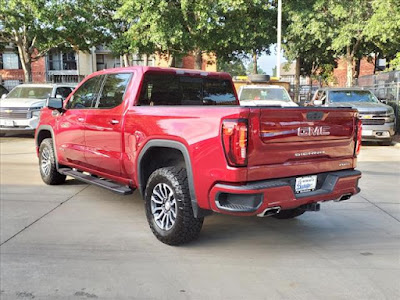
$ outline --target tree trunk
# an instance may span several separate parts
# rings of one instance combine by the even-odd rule
[[[149,55],[147,54],[145,54],[144,63],[145,66],[148,66],[149,64]]]
[[[169,54],[168,57],[168,67],[175,67],[176,62],[175,58],[173,54]]]
[[[127,67],[129,66],[129,62],[128,55],[126,52],[124,55],[123,53],[123,58],[124,66]]]
[[[300,58],[297,58],[296,61],[295,72],[295,76],[294,81],[295,89],[294,94],[295,94],[294,98],[294,102],[298,103],[299,102],[300,84],[300,73],[301,63]]]
[[[17,38],[17,46],[19,54],[20,61],[24,72],[24,82],[27,83],[32,82],[32,74],[31,63],[32,61],[31,54],[27,52],[23,44],[20,43]]]
[[[258,72],[257,58],[257,54],[256,51],[253,51],[253,58],[252,56],[253,62],[253,67],[252,74],[257,74]]]
[[[348,46],[347,49],[346,57],[347,69],[347,77],[346,86],[348,87],[352,87],[353,83],[353,66],[354,58],[352,54],[351,53],[350,46]]]
[[[200,70],[202,70],[202,51],[200,50],[196,50],[194,51],[195,65],[195,69]]]
[[[353,76],[353,82],[355,83],[358,79],[360,75],[361,69],[361,58],[357,58],[356,60],[354,73]]]

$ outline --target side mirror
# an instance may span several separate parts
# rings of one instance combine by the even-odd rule
[[[380,102],[384,104],[388,104],[388,103],[387,99],[379,99]]]
[[[314,100],[313,103],[314,106],[321,106],[323,104],[322,100]]]
[[[1,99],[5,99],[7,95],[8,94],[3,94],[1,97]]]
[[[46,99],[46,107],[47,107],[52,110],[57,110],[61,112],[63,109],[63,99],[50,97]]]

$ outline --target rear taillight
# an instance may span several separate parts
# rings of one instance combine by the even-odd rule
[[[229,165],[234,167],[243,166],[247,166],[247,155],[248,133],[248,124],[247,120],[243,119],[238,119],[236,120],[227,120],[223,121],[222,128],[222,138],[225,154]]]
[[[357,136],[356,137],[355,154],[356,156],[360,153],[362,141],[362,123],[361,119],[357,118],[356,121],[356,132]]]

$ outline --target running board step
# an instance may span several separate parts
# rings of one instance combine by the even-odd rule
[[[78,180],[82,181],[86,183],[93,184],[100,187],[107,189],[119,194],[125,195],[132,194],[133,190],[127,186],[119,184],[115,182],[107,180],[108,179],[103,179],[96,177],[77,171],[67,168],[61,168],[57,171],[62,174],[70,176]]]

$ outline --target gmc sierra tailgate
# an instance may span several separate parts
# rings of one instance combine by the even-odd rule
[[[309,173],[338,170],[352,167],[354,156],[357,111],[349,108],[338,109],[322,108],[271,108],[262,107],[251,109],[250,116],[248,166],[249,170],[249,180],[257,180],[263,178],[262,172],[272,173],[268,175],[281,177]],[[261,167],[269,167],[268,170]]]

